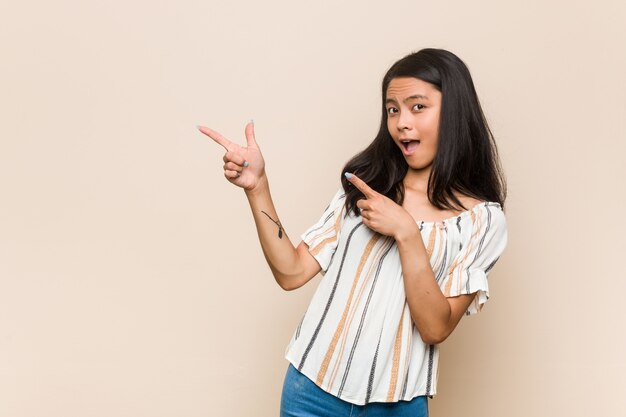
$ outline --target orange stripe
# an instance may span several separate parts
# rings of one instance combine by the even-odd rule
[[[410,358],[412,350],[413,331],[414,325],[412,318],[410,318],[410,312],[407,304],[405,301],[404,315],[408,315],[411,320],[408,333],[407,334],[407,345],[405,355],[404,368],[404,372],[402,378],[403,384],[409,370]]]
[[[450,295],[452,285],[454,280],[454,276],[457,275],[456,272],[457,268],[463,269],[462,265],[464,264],[469,256],[473,252],[473,248],[476,244],[477,236],[480,232],[480,227],[475,227],[477,220],[474,211],[471,211],[470,213],[472,221],[472,228],[476,230],[474,230],[466,247],[465,254],[461,260],[455,259],[449,271],[448,278],[444,291],[444,294],[446,297]],[[460,293],[462,285],[461,284],[461,280],[460,277],[457,281],[457,291]]]
[[[351,303],[351,301],[362,271],[369,256],[375,244],[382,235],[375,233],[368,243],[361,258],[346,305],[344,311],[336,329],[328,349],[324,358],[316,380],[317,386],[321,385],[328,369],[329,364],[339,339],[341,333],[344,327],[345,323]]]
[[[471,250],[465,258],[463,259],[462,266],[460,269],[462,272],[465,268],[465,265],[469,257],[469,253],[473,253],[478,245],[480,241],[480,235],[482,231],[481,216],[477,216],[474,210],[470,212],[472,220],[472,224],[476,223],[478,226],[475,231],[475,232],[470,239],[470,242],[473,243]],[[463,285],[462,281],[459,273],[459,277],[456,281],[457,287],[457,294],[461,293]]]
[[[443,260],[443,255],[444,251],[442,249],[444,245],[446,238],[445,240],[446,234],[442,232],[439,241],[437,254],[437,258],[433,264],[433,270],[434,270],[438,269],[440,265],[439,265]],[[446,226],[440,225],[440,229],[442,229]]]
[[[395,392],[397,385],[398,373],[400,357],[402,345],[402,338],[403,326],[404,312],[403,310],[398,327],[394,347],[392,366],[391,373],[391,378],[390,385],[386,401],[391,403],[394,399]]]
[[[436,232],[437,228],[436,225],[433,225],[431,231],[429,235],[429,240],[427,250],[426,248],[428,258],[430,259],[432,255],[433,250],[436,239]]]
[[[334,235],[330,237],[325,239],[313,248],[309,250],[313,256],[317,255],[325,245],[334,241],[337,239],[338,234],[340,227],[340,223],[342,219],[344,209],[342,209],[335,222],[333,226],[320,233],[310,240],[312,241],[334,229]]]
[[[383,252],[390,246],[392,241],[388,238],[385,238],[386,242],[380,246],[372,261],[366,274],[364,283],[361,286],[355,302],[349,314],[348,321],[343,334],[344,335],[339,353],[335,362],[328,385],[328,389],[332,389],[332,387],[339,371],[340,359],[343,355],[348,339],[347,334],[352,325],[353,320],[357,311],[357,306],[361,304],[361,300],[363,296],[365,288],[367,287],[367,281],[372,275],[372,271],[378,264]]]

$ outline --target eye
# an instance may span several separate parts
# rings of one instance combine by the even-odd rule
[[[398,112],[398,109],[393,107],[391,107],[387,108],[388,115],[389,114],[394,114]]]
[[[413,110],[419,111],[425,108],[425,106],[421,104],[418,103],[413,106]]]

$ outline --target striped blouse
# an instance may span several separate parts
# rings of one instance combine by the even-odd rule
[[[435,396],[438,372],[438,346],[424,344],[412,321],[405,294],[400,257],[394,239],[374,232],[362,223],[361,217],[345,211],[345,193],[340,189],[335,195],[319,221],[303,234],[302,238],[321,267],[323,277],[309,305],[286,350],[286,357],[292,365],[326,391],[348,402],[361,405],[371,402],[392,402],[411,399],[420,395]],[[436,280],[446,297],[478,293],[466,314],[476,314],[488,298],[487,275],[506,246],[507,235],[505,218],[499,203],[483,202],[457,216],[438,222],[418,222]]]

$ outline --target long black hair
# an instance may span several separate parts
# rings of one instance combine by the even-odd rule
[[[479,102],[470,73],[466,65],[453,53],[440,49],[423,49],[402,58],[392,65],[383,78],[382,87],[382,115],[379,132],[367,148],[353,157],[342,170],[341,181],[346,194],[346,209],[358,216],[359,212],[355,203],[364,196],[344,178],[343,172],[354,173],[367,183],[370,187],[401,205],[404,200],[404,189],[403,180],[408,170],[408,165],[402,153],[393,140],[387,128],[386,91],[392,79],[399,77],[413,77],[431,84],[442,93],[442,100],[439,123],[438,149],[432,165],[428,182],[428,197],[431,204],[442,210],[467,209],[456,196],[455,192],[480,200],[498,202],[503,208],[506,195],[506,185],[493,135],[487,123]]]

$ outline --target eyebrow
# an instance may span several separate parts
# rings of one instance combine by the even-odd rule
[[[405,103],[411,100],[419,99],[423,99],[428,100],[428,97],[423,95],[417,94],[416,95],[412,95],[408,97],[404,100]],[[394,104],[398,102],[396,100],[391,98],[387,98],[385,102],[387,104],[391,103]]]

